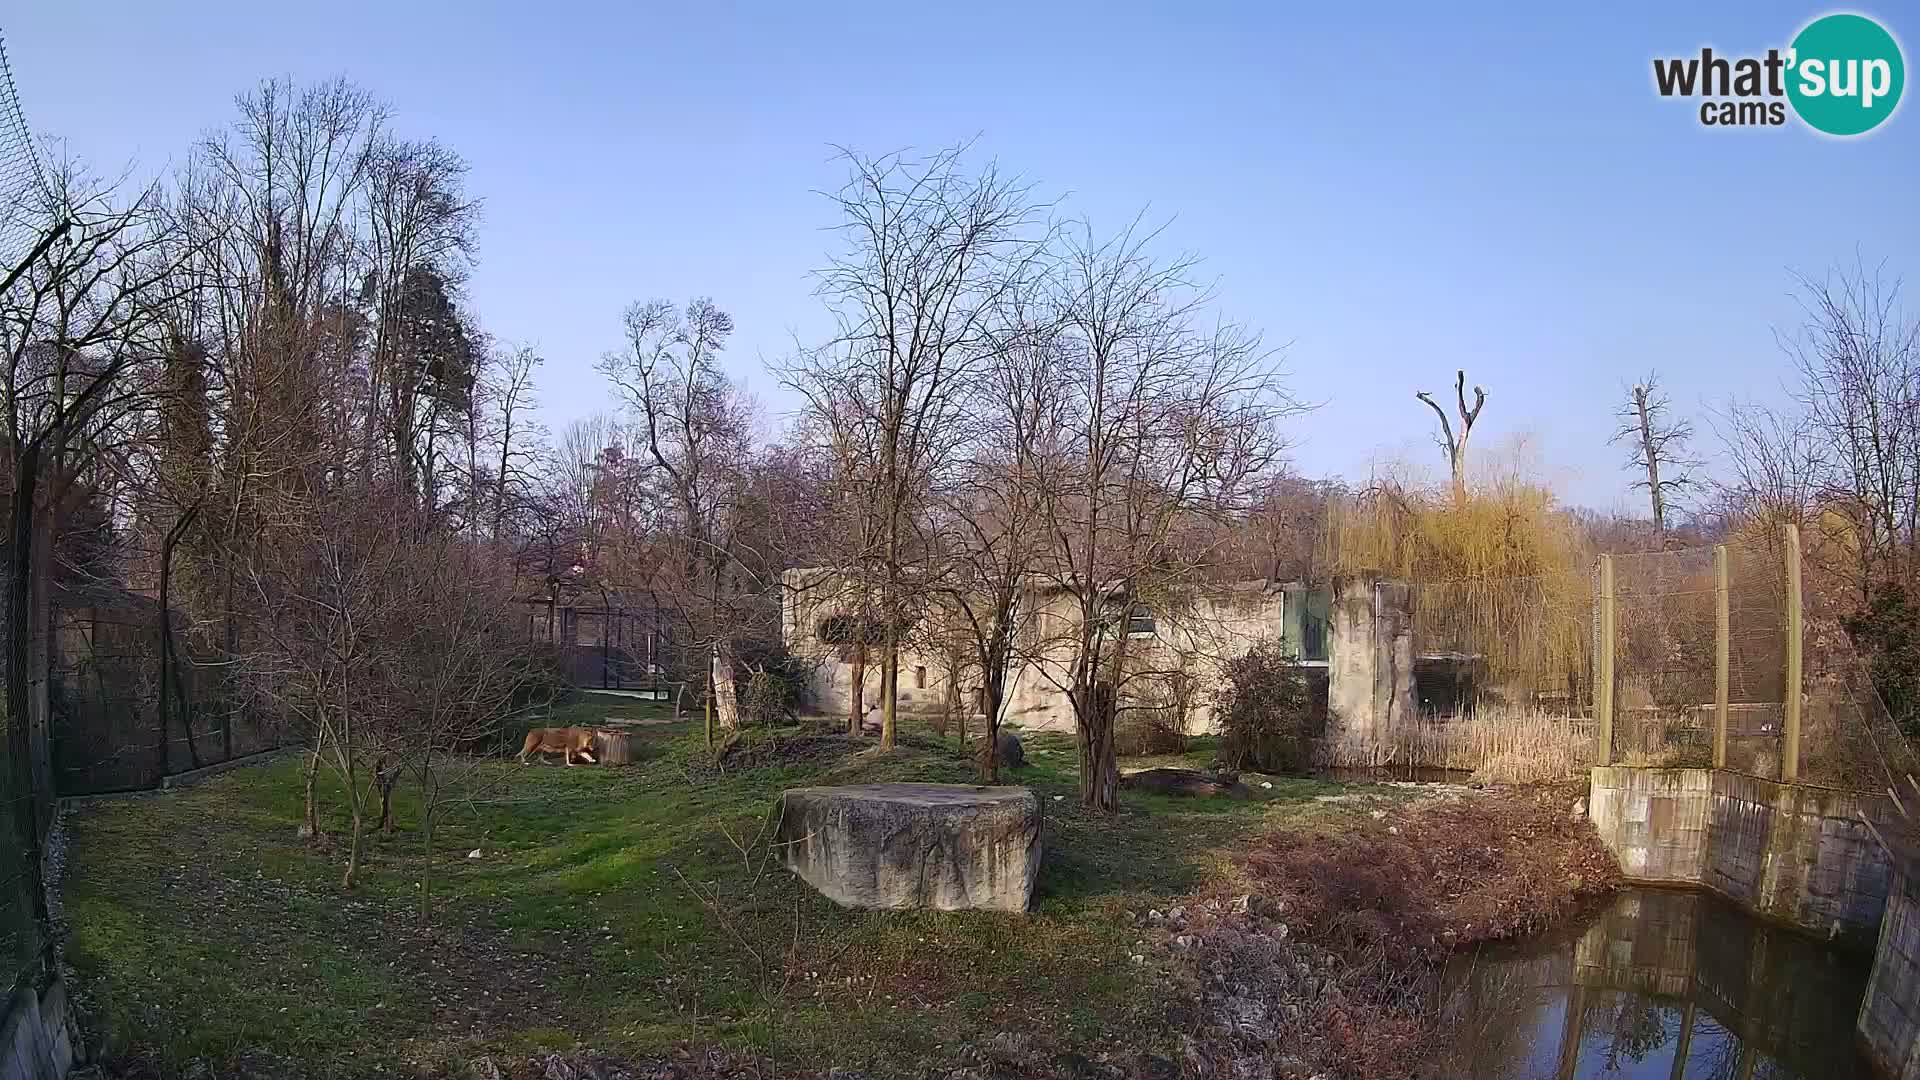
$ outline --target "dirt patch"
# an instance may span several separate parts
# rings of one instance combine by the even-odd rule
[[[1178,957],[1175,972],[1189,983],[1197,1002],[1186,1047],[1188,1072],[1199,1077],[1232,1077],[1265,1060],[1278,1076],[1419,1077],[1434,1068],[1435,1019],[1430,1006],[1439,965],[1453,949],[1539,930],[1619,887],[1619,870],[1589,826],[1571,814],[1576,795],[1564,788],[1467,795],[1449,794],[1376,815],[1337,835],[1276,831],[1239,858],[1239,896],[1215,892],[1167,913],[1149,912],[1143,920]]]

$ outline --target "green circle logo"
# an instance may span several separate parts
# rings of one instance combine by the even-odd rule
[[[1904,60],[1897,41],[1878,22],[1858,14],[1831,14],[1812,21],[1794,38],[1789,56],[1788,97],[1796,113],[1813,129],[1835,136],[1857,136],[1878,126],[1894,113],[1904,89]]]

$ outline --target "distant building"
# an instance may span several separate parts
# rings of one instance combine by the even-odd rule
[[[632,596],[621,591],[568,593],[563,589],[558,596],[542,594],[521,599],[527,641],[556,645],[564,675],[572,685],[583,688],[650,691],[663,698],[668,694],[669,666],[665,659],[662,613],[650,596]]]
[[[1256,581],[1198,588],[1175,604],[1137,604],[1109,613],[1115,630],[1127,634],[1129,661],[1121,690],[1122,708],[1150,708],[1191,734],[1209,731],[1225,663],[1263,641],[1276,641],[1306,669],[1315,698],[1325,703],[1330,756],[1342,763],[1373,764],[1390,751],[1393,726],[1414,722],[1413,665],[1408,588],[1374,575],[1340,575],[1325,585]],[[1072,730],[1072,707],[1062,686],[1079,620],[1077,600],[1059,587],[1038,583],[1022,592],[1015,655],[1006,674],[1007,699],[1003,720],[1030,729]],[[851,706],[854,650],[834,628],[852,617],[854,589],[832,571],[801,568],[783,576],[782,629],[788,651],[819,661],[809,694],[819,713],[845,715]],[[982,679],[968,647],[942,648],[937,626],[909,627],[900,661],[899,708],[911,716],[960,709],[978,715]],[[863,704],[877,710],[880,684],[879,649],[868,647]]]

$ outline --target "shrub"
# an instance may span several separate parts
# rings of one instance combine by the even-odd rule
[[[1179,754],[1185,753],[1188,747],[1188,738],[1185,732],[1158,709],[1132,708],[1123,710],[1117,720],[1114,734],[1116,755],[1127,757]]]
[[[1140,679],[1132,693],[1133,700],[1119,710],[1115,720],[1115,751],[1122,756],[1137,756],[1184,754],[1188,748],[1187,723],[1195,680],[1185,672],[1173,672],[1163,675]]]
[[[1261,642],[1246,654],[1229,660],[1225,666],[1225,686],[1218,696],[1217,711],[1222,730],[1220,757],[1227,768],[1272,773],[1297,773],[1306,771],[1311,762],[1313,744],[1319,733],[1304,672],[1276,641]]]
[[[1910,737],[1920,736],[1920,610],[1903,585],[1886,581],[1873,586],[1866,608],[1843,619],[1843,624],[1857,650],[1866,656],[1872,683],[1900,727]]]
[[[805,700],[813,671],[813,661],[782,651],[769,653],[749,665],[749,672],[741,691],[740,708],[742,726],[779,726],[794,723]]]

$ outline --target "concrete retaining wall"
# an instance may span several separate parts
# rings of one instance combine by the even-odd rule
[[[1893,812],[1887,800],[1834,789],[1779,783],[1734,772],[1715,771],[1705,885],[1757,912],[1866,949],[1874,945],[1891,886],[1891,863],[1859,815],[1866,814],[1880,823]]]
[[[1876,959],[1857,1021],[1857,1031],[1863,1048],[1880,1073],[1895,1080],[1920,1080],[1920,880],[1908,873],[1897,875],[1884,913]]]
[[[1597,767],[1591,773],[1590,817],[1601,838],[1618,860],[1626,877],[1639,882],[1676,885],[1702,885],[1707,861],[1709,811],[1712,795],[1712,770]]]
[[[63,983],[56,980],[44,994],[38,995],[27,989],[18,990],[8,1003],[4,1019],[0,1019],[0,1080],[57,1080],[66,1076],[74,1063],[72,1038],[69,1026],[67,1000]]]
[[[1605,767],[1592,770],[1592,823],[1631,879],[1651,883],[1699,886],[1718,892],[1753,912],[1862,949],[1874,947],[1890,888],[1891,864],[1857,814],[1864,813],[1881,822],[1895,813],[1885,800],[1827,788],[1784,784],[1722,770]]]

